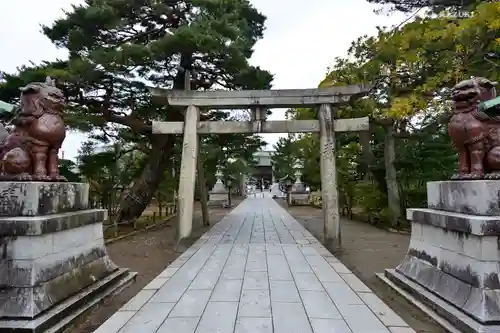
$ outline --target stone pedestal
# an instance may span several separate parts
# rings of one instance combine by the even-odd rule
[[[291,205],[309,205],[309,194],[306,190],[306,189],[305,185],[301,182],[297,182],[292,186],[291,191],[289,196],[289,200],[288,204]]]
[[[228,205],[228,191],[225,187],[221,180],[217,180],[213,188],[209,193],[209,200],[208,205],[213,206],[223,206],[223,207]]]
[[[98,297],[102,297],[106,294],[129,282],[136,275],[117,267],[108,256],[104,242],[102,224],[106,219],[107,211],[100,209],[88,209],[88,184],[77,183],[5,182],[0,182],[0,239],[1,243],[0,276],[0,331],[7,330],[30,332],[42,332],[49,328],[57,327],[64,317],[83,310]]]
[[[396,285],[410,293],[418,300],[424,303],[435,312],[446,319],[462,332],[500,332],[500,181],[492,180],[480,181],[454,181],[430,182],[427,187],[428,209],[407,209],[407,218],[412,221],[412,232],[408,252],[399,266],[394,270],[386,270],[385,277]]]

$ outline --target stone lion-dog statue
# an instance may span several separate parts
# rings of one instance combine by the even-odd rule
[[[48,76],[45,82],[33,82],[21,88],[20,107],[19,111],[11,122],[14,128],[0,143],[0,181],[67,181],[59,173],[59,162],[58,153],[66,136],[66,128],[62,116],[66,102],[62,91],[55,86],[55,82]]]

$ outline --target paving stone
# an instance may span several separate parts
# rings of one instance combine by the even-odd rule
[[[310,324],[304,308],[301,303],[284,303],[272,302],[272,307],[274,331],[276,333],[313,333],[312,328]]]
[[[205,265],[193,281],[189,287],[189,289],[213,289],[215,286],[221,274],[226,261],[226,259],[210,259]]]
[[[214,226],[121,309],[130,311],[118,311],[95,332],[96,333],[318,333],[416,333],[388,307],[345,266],[324,247],[291,216],[270,198],[248,198]]]
[[[156,332],[166,318],[173,307],[175,303],[162,303],[156,304],[150,303],[143,306],[141,310],[136,313],[118,332],[121,333],[135,333],[139,332],[144,333],[156,333]]]
[[[352,273],[345,265],[341,263],[336,261],[337,262],[330,262],[330,264],[333,268],[338,274],[348,274]]]
[[[390,332],[393,333],[417,333],[414,330],[409,327],[389,327]]]
[[[300,293],[306,312],[309,318],[328,319],[342,319],[341,315],[334,304],[325,291],[309,291],[301,290]]]
[[[95,333],[111,333],[118,332],[130,319],[136,312],[134,311],[117,311],[114,315],[101,325],[98,329],[93,332]]]
[[[271,295],[271,302],[301,302],[301,299],[297,289],[294,281],[270,281]]]
[[[156,333],[194,333],[200,319],[200,318],[194,317],[189,318],[167,318],[164,322],[160,327]]]
[[[339,319],[311,319],[311,324],[313,328],[313,333],[352,333],[351,329],[347,325],[343,319],[337,320]]]
[[[158,277],[167,278],[171,277],[172,276],[177,272],[179,268],[177,267],[167,267],[164,271],[159,274]]]
[[[235,330],[234,333],[273,333],[272,318],[259,318],[243,317],[239,317],[236,322]],[[178,333],[180,332],[175,332]]]
[[[233,333],[234,331],[236,317],[238,306],[238,302],[209,302],[202,317],[198,326],[195,332],[198,333]]]
[[[346,284],[342,283],[324,283],[323,285],[330,297],[337,306],[341,304],[353,305],[362,305],[364,304],[360,297]]]
[[[284,255],[267,255],[268,267],[269,280],[273,281],[274,280],[287,280],[289,281],[293,279],[288,263]]]
[[[159,277],[157,277],[151,281],[143,290],[156,290],[161,288],[169,279],[170,278]]]
[[[339,274],[355,292],[371,292],[371,291],[358,277],[351,273],[352,274]]]
[[[218,301],[237,302],[239,301],[242,287],[243,280],[228,280],[220,279],[215,287],[210,299],[212,301]]]
[[[296,283],[298,289],[301,290],[322,291],[324,291],[323,285],[320,282],[314,273],[294,273],[293,276]]]
[[[205,308],[211,295],[212,290],[187,290],[183,295],[174,307],[170,313],[168,317],[199,317],[202,315]]]
[[[266,272],[267,270],[267,264],[266,255],[264,251],[260,252],[250,250],[249,254],[248,255],[245,270],[248,271],[262,271]]]
[[[142,290],[122,307],[119,311],[137,311],[155,294],[156,290]]]
[[[337,306],[342,316],[348,325],[354,333],[390,333],[389,329],[384,325],[366,305],[350,305],[342,304]]]
[[[243,290],[241,296],[239,305],[238,316],[243,317],[271,317],[271,308],[269,290]]]
[[[245,272],[243,283],[243,290],[250,290],[254,289],[260,290],[265,289],[269,289],[268,275],[267,272]]]
[[[374,313],[386,326],[407,326],[407,324],[391,309],[379,298],[375,294],[371,293],[358,293],[358,295]]]
[[[221,278],[226,279],[243,279],[245,270],[246,260],[246,255],[237,255],[231,254],[228,259],[224,268],[222,272]]]

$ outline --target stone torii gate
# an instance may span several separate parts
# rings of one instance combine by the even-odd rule
[[[349,119],[333,119],[332,106],[343,104],[367,94],[371,87],[360,85],[345,86],[314,89],[286,90],[203,91],[186,91],[151,88],[152,95],[174,106],[187,107],[184,122],[169,122],[153,121],[152,128],[153,134],[183,134],[183,145],[178,196],[178,241],[190,236],[192,229],[192,220],[199,139],[198,134],[257,133],[296,133],[319,132],[321,149],[321,181],[324,223],[325,246],[334,251],[341,248],[341,228],[338,209],[338,196],[335,157],[335,132],[362,131],[370,129],[368,117]],[[318,120],[290,120],[268,121],[265,116],[267,108],[299,108],[319,106]],[[199,108],[212,109],[252,109],[252,121],[199,121]]]

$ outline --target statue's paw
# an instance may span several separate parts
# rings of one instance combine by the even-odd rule
[[[500,172],[491,172],[493,173],[486,174],[484,178],[485,179],[495,180],[499,180],[500,178]]]
[[[28,173],[23,173],[19,174],[16,178],[18,178],[18,180],[23,181],[30,181],[34,178]]]
[[[44,182],[49,181],[51,181],[52,180],[50,176],[46,175],[37,174],[33,175],[33,180],[38,181]]]
[[[50,178],[51,181],[60,182],[66,182],[68,181],[66,177],[59,175],[51,175]]]
[[[467,179],[473,180],[477,180],[484,179],[485,176],[484,173],[476,172],[474,172],[469,174],[469,178]]]

